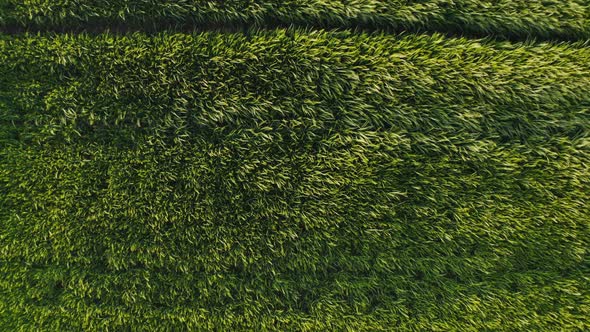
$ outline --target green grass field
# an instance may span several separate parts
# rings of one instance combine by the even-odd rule
[[[168,25],[215,27],[219,28],[241,24],[265,26],[270,25],[288,25],[336,28],[350,28],[387,29],[417,31],[433,31],[485,35],[492,34],[498,37],[517,38],[565,39],[570,40],[590,38],[590,2],[586,0],[363,0],[188,0],[171,1],[151,0],[124,0],[116,1],[94,0],[0,0],[0,26],[48,28],[55,29],[70,29],[82,26],[91,28],[98,25],[100,29],[110,26],[123,25],[132,29],[147,29],[158,30],[157,26]]]
[[[80,33],[0,33],[0,317],[0,331],[424,331],[557,331],[590,330],[590,53],[586,1],[544,2],[501,1],[486,11],[479,1],[349,1],[289,1],[281,11],[270,1],[244,2],[183,1],[174,6],[158,1],[122,1],[131,10],[118,16],[124,5],[99,1],[0,1],[0,27],[45,28],[122,24],[138,27],[165,19],[176,23],[257,22],[257,27],[238,32]],[[320,30],[324,24],[346,27],[369,23],[378,28],[424,29],[428,34]],[[491,35],[487,38],[459,38],[443,34],[456,31]],[[274,21],[302,25],[306,28],[263,28]],[[411,18],[399,7],[416,9]]]

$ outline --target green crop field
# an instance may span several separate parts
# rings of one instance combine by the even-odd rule
[[[590,331],[590,14],[588,1],[373,1],[194,1],[0,1],[0,331]]]
[[[173,1],[151,0],[121,0],[117,1],[95,0],[0,0],[0,26],[25,26],[56,29],[63,28],[70,29],[82,25],[86,27],[123,24],[130,27],[143,29],[160,25],[199,25],[220,27],[239,24],[272,25],[293,25],[338,28],[354,28],[359,27],[419,31],[460,32],[478,35],[492,34],[509,38],[522,38],[529,37],[572,40],[590,38],[590,2],[586,0],[281,0],[185,0]]]

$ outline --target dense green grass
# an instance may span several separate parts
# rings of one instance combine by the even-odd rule
[[[281,30],[242,34],[53,36],[1,37],[0,46],[0,327],[4,331],[125,329],[314,330],[453,330],[457,329],[558,330],[590,329],[590,181],[590,49],[582,44],[527,44],[413,35],[397,36]]]
[[[220,26],[247,24],[266,25],[287,24],[330,27],[360,27],[420,31],[436,31],[482,35],[493,34],[499,37],[514,38],[530,37],[557,39],[590,39],[590,3],[586,0],[367,0],[298,0],[276,1],[263,0],[257,1],[235,0],[194,0],[172,1],[148,0],[131,1],[77,0],[48,1],[42,0],[0,0],[0,25],[66,29],[80,27],[92,28],[96,25],[125,25],[132,28],[145,28],[150,26],[166,24]]]

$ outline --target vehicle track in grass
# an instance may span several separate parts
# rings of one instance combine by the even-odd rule
[[[252,23],[228,23],[188,24],[181,24],[166,22],[158,22],[149,24],[129,24],[125,23],[109,24],[87,24],[79,26],[59,27],[49,27],[13,25],[0,26],[0,34],[14,36],[30,34],[76,34],[85,33],[91,35],[97,35],[105,33],[119,35],[138,33],[149,35],[164,33],[183,33],[192,34],[202,32],[235,33],[244,33],[248,34],[260,31],[282,29],[294,29],[312,31],[351,31],[356,33],[377,34],[419,34],[430,35],[439,34],[449,38],[487,39],[492,40],[515,42],[549,42],[553,43],[574,42],[590,42],[590,38],[586,40],[573,36],[548,37],[516,34],[510,35],[504,34],[498,35],[465,31],[458,29],[421,29],[380,27],[373,25],[335,25],[331,24],[317,25],[306,25],[288,24],[277,22],[269,22],[263,25]]]

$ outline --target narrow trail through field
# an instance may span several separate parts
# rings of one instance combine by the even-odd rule
[[[120,34],[139,32],[149,34],[176,32],[180,33],[217,32],[226,33],[294,28],[312,31],[321,30],[349,30],[368,33],[437,33],[452,37],[485,38],[513,41],[546,41],[557,42],[590,41],[590,3],[584,0],[557,1],[553,0],[508,0],[502,1],[450,0],[345,0],[323,1],[293,0],[277,2],[268,0],[250,1],[187,0],[178,2],[148,1],[92,1],[84,2],[69,0],[55,2],[25,2],[14,0],[0,0],[0,34],[15,35],[30,33],[79,33],[98,34],[106,32]]]
[[[16,24],[0,26],[0,35],[7,35],[14,36],[30,34],[82,34],[97,35],[105,33],[119,35],[138,33],[153,35],[164,33],[203,33],[207,32],[230,33],[241,33],[248,34],[277,29],[294,29],[312,31],[351,31],[355,33],[376,34],[422,34],[427,35],[440,34],[449,38],[485,39],[515,42],[549,42],[554,43],[575,42],[590,43],[590,39],[585,40],[572,36],[548,37],[548,36],[513,34],[494,34],[469,31],[463,31],[459,29],[443,29],[388,27],[366,24],[316,24],[312,25],[300,24],[289,24],[278,22],[268,22],[264,24],[242,23],[230,23],[182,24],[166,22],[152,22],[145,24],[119,23],[107,24],[87,24],[76,26],[53,26],[49,27],[31,26],[25,26]]]

